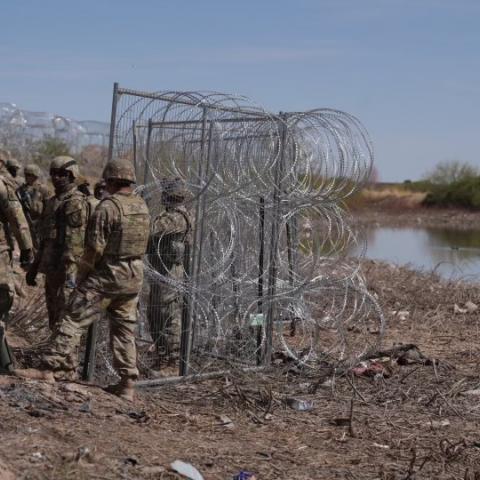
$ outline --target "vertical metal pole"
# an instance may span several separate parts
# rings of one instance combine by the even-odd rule
[[[205,216],[204,216],[206,196],[206,189],[202,195],[200,200],[201,202],[201,209],[199,235],[199,243],[197,259],[197,266],[196,271],[197,275],[199,274],[203,252]],[[209,172],[211,152],[213,133],[213,122],[210,122],[209,128],[208,141],[207,151],[206,156],[206,160],[204,157],[202,163],[205,161],[205,168],[202,168],[202,175],[201,179],[202,187],[203,188]],[[205,154],[202,156],[205,157]]]
[[[273,349],[273,330],[276,311],[274,300],[276,289],[278,255],[279,231],[281,216],[281,205],[282,179],[284,172],[284,167],[287,133],[287,126],[284,113],[280,113],[279,118],[280,129],[279,150],[279,160],[276,165],[274,181],[272,228],[270,251],[268,282],[268,297],[269,303],[265,331],[265,347],[263,361],[265,365],[270,365]]]
[[[136,124],[136,120],[133,120],[132,124],[133,144],[133,163],[135,171],[137,172],[137,137]]]
[[[89,327],[87,335],[86,346],[83,369],[82,372],[82,380],[91,382],[93,379],[96,363],[96,347],[98,332],[98,320],[95,320]]]
[[[111,112],[110,129],[109,145],[108,154],[108,161],[112,160],[113,155],[113,151],[115,143],[114,140],[116,128],[116,114],[117,110],[118,92],[119,86],[118,82],[115,82],[113,87],[112,108]]]
[[[153,130],[152,124],[152,120],[151,117],[148,121],[147,139],[146,146],[146,154],[144,169],[144,177],[143,182],[146,187],[148,180],[148,176],[150,169],[150,152],[151,142],[152,128]]]
[[[182,312],[181,317],[180,355],[179,366],[179,375],[182,376],[187,375],[189,370],[190,348],[191,348],[190,339],[191,322],[192,300],[188,290],[183,296]],[[184,280],[189,280],[191,274],[190,261],[190,244],[185,245],[183,268],[184,266]]]
[[[182,317],[182,325],[180,353],[179,376],[189,375],[190,359],[192,344],[192,327],[194,323],[196,312],[195,306],[196,294],[196,289],[198,285],[199,265],[197,259],[200,240],[200,228],[201,224],[200,220],[202,205],[202,197],[197,199],[195,215],[195,224],[191,260],[191,275],[190,279],[193,286],[192,296],[190,299],[188,310]],[[207,108],[204,106],[202,117],[200,156],[198,168],[198,181],[201,189],[203,188],[205,148],[206,142],[207,112]]]
[[[291,223],[292,219],[289,219],[286,223],[286,228],[287,248],[288,270],[288,276],[289,284],[292,288],[294,284],[294,266],[293,261],[294,263],[293,252],[293,236],[292,227]]]
[[[258,313],[263,313],[263,300],[264,290],[263,286],[264,282],[265,266],[264,268],[265,244],[265,201],[264,197],[260,197],[259,202],[259,260],[258,287],[258,300],[257,305]],[[263,326],[260,325],[256,327],[257,362],[259,366],[262,361],[262,353],[260,349],[262,341],[262,336]]]

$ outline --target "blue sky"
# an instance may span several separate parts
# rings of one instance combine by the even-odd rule
[[[112,84],[117,80],[122,86],[146,90],[211,90],[244,94],[271,111],[299,110],[321,107],[342,109],[359,117],[368,129],[375,144],[377,168],[383,181],[418,178],[439,161],[457,159],[480,166],[480,4],[477,0],[265,0],[222,1],[104,0],[68,1],[64,0],[18,0],[2,3],[2,25],[0,32],[0,101],[12,102],[27,110],[50,111],[82,120],[109,120]]]

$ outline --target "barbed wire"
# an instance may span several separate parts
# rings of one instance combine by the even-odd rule
[[[193,216],[192,269],[190,275],[173,276],[158,270],[161,236],[154,237],[158,244],[146,260],[146,285],[141,308],[141,337],[146,342],[152,342],[146,302],[152,302],[151,289],[169,287],[192,305],[192,347],[189,366],[192,373],[200,373],[227,363],[254,365],[261,359],[270,340],[275,350],[304,365],[314,365],[321,361],[352,364],[365,353],[377,347],[385,327],[383,314],[375,298],[368,292],[359,267],[359,259],[365,251],[365,241],[354,228],[343,203],[369,180],[373,159],[373,148],[365,128],[353,115],[331,109],[320,109],[298,113],[274,114],[265,111],[244,97],[198,92],[172,92],[150,93],[121,90],[118,100],[114,155],[129,157],[135,161],[141,191],[154,218],[162,212],[161,195],[163,177],[184,179],[191,196],[185,204]],[[273,333],[267,327],[269,315],[273,321]],[[145,356],[140,363],[148,364]],[[355,250],[357,258],[349,256]]]
[[[110,130],[109,122],[102,122],[91,120],[75,120],[59,114],[48,112],[35,112],[22,109],[13,103],[0,103],[0,144],[21,153],[22,157],[26,157],[29,149],[34,148],[34,143],[47,137],[54,137],[65,141],[73,153],[78,154],[84,147],[91,146],[107,147]]]

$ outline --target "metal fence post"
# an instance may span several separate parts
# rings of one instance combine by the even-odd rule
[[[87,335],[86,346],[84,359],[84,363],[82,373],[82,380],[92,382],[94,375],[96,363],[96,347],[98,332],[98,320],[96,320],[89,326]]]
[[[148,176],[150,169],[150,154],[151,142],[152,128],[153,130],[152,124],[152,120],[151,117],[148,121],[147,141],[146,142],[145,160],[144,171],[144,176],[143,180],[144,186],[146,186],[148,182]]]
[[[265,269],[264,265],[265,249],[265,201],[264,197],[260,197],[259,202],[259,256],[258,260],[259,264],[258,281],[258,295],[257,310],[259,314],[263,314],[264,279]],[[263,325],[258,325],[256,328],[257,363],[259,366],[262,361],[262,353],[260,348],[262,343]]]
[[[179,375],[184,376],[189,374],[191,349],[192,347],[192,327],[194,324],[196,313],[195,303],[196,299],[196,289],[198,286],[198,279],[201,256],[201,243],[200,234],[203,227],[203,215],[201,215],[201,210],[204,205],[203,196],[203,183],[205,171],[204,166],[206,139],[207,115],[207,108],[203,107],[202,118],[200,154],[198,169],[198,181],[200,185],[200,196],[197,200],[194,225],[195,225],[192,246],[192,251],[190,263],[191,265],[191,273],[190,280],[193,286],[192,294],[189,302],[188,309],[182,317],[182,326],[180,352]],[[199,220],[202,216],[202,221]]]
[[[276,165],[274,176],[274,183],[273,204],[270,251],[268,278],[268,287],[267,289],[269,302],[265,328],[265,343],[263,363],[268,366],[271,362],[273,350],[273,337],[274,323],[276,312],[276,306],[274,303],[274,299],[276,292],[276,288],[278,264],[278,247],[280,231],[282,190],[282,181],[284,173],[284,169],[285,153],[287,137],[287,126],[284,113],[280,112],[279,117],[280,134],[279,145],[279,160]]]
[[[118,96],[120,95],[118,94],[119,86],[118,82],[115,82],[113,87],[112,108],[111,112],[110,131],[109,143],[108,156],[108,161],[112,160],[113,156],[113,151],[115,144],[116,119]]]

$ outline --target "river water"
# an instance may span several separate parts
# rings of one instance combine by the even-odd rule
[[[480,281],[480,230],[470,230],[464,231],[455,229],[395,228],[378,227],[367,230],[367,247],[366,258],[382,260],[398,264],[409,264],[415,269],[434,270],[445,278],[462,279],[470,281]]]

